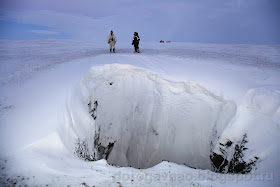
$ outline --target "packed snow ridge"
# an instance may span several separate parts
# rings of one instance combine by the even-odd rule
[[[130,166],[136,168],[148,168],[166,160],[180,164],[184,164],[191,167],[221,172],[245,173],[251,171],[260,160],[259,155],[265,151],[264,146],[256,150],[253,145],[256,135],[262,131],[257,129],[254,133],[248,134],[248,130],[253,124],[258,127],[257,121],[265,121],[266,125],[273,125],[269,117],[253,115],[252,109],[248,109],[213,94],[197,84],[189,82],[171,82],[152,73],[129,65],[111,64],[113,65],[96,66],[91,69],[77,85],[70,94],[60,130],[63,141],[77,156],[87,161],[106,159],[108,163],[120,166]],[[250,96],[259,96],[254,92],[250,91]],[[279,112],[279,106],[273,105],[273,107],[278,107]],[[246,117],[246,124],[243,123]],[[241,124],[243,128],[238,128]],[[271,102],[276,101],[272,98]],[[268,140],[267,144],[272,143]]]

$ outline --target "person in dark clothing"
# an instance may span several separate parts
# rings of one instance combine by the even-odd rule
[[[138,52],[136,53],[140,53],[139,48],[139,44],[140,38],[137,32],[134,32],[133,41],[132,42],[132,46],[133,44],[135,49],[135,53]]]

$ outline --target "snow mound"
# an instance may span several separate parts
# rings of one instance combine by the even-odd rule
[[[89,72],[73,90],[69,97],[67,104],[67,108],[60,132],[65,144],[79,157],[87,161],[97,160],[105,158],[109,163],[121,166],[131,166],[137,168],[147,168],[155,165],[165,160],[171,161],[180,164],[185,164],[192,167],[204,169],[211,169],[211,163],[210,154],[220,135],[232,119],[236,112],[236,106],[233,102],[227,101],[220,97],[214,95],[202,87],[196,84],[188,82],[171,82],[160,77],[145,70],[128,65],[111,64],[113,65],[96,66],[91,68]]]
[[[241,103],[237,106],[234,102],[226,100],[211,93],[201,86],[191,82],[175,82],[169,81],[143,69],[138,68],[128,65],[112,64],[101,66],[94,66],[89,71],[70,93],[63,118],[60,134],[65,144],[75,155],[84,160],[91,161],[106,159],[108,163],[120,166],[130,166],[136,168],[149,168],[165,160],[201,169],[208,169],[216,172],[231,173],[248,173],[253,170],[264,171],[278,171],[280,161],[278,157],[280,140],[279,136],[280,132],[279,124],[280,92],[272,88],[256,88],[248,90]]]
[[[266,172],[268,171],[279,172],[280,164],[279,154],[280,152],[280,112],[280,93],[277,88],[268,88],[262,87],[260,88],[250,89],[245,96],[242,104],[238,106],[236,114],[230,123],[220,136],[219,143],[216,144],[211,157],[215,171],[237,173],[247,173],[254,169],[260,169],[259,172]]]

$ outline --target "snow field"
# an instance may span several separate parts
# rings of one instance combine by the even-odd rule
[[[54,53],[51,60],[43,58],[36,59],[46,52],[38,50],[35,57],[30,54],[30,68],[18,70],[16,77],[9,73],[13,68],[8,69],[1,78],[1,99],[2,107],[13,106],[9,113],[4,108],[1,112],[1,152],[2,179],[14,181],[19,185],[37,186],[41,185],[80,186],[84,183],[91,186],[151,186],[168,186],[172,185],[185,186],[232,186],[237,184],[241,186],[279,186],[279,126],[280,122],[279,85],[279,52],[277,47],[261,46],[240,46],[189,44],[173,44],[169,47],[146,43],[140,55],[128,54],[129,50],[120,47],[115,54],[102,54],[109,50],[96,48],[91,45],[78,48],[81,43],[68,47],[63,43],[63,51],[55,47],[59,41],[50,41],[54,48],[46,53]],[[235,147],[240,144],[245,133],[247,138],[246,149],[243,153],[243,160],[247,162],[258,157],[256,164],[249,175],[224,174],[212,172],[210,155],[214,153],[223,155],[221,149],[225,150],[224,158],[230,161],[235,157]],[[29,75],[36,70],[37,65],[41,67],[53,67],[51,69],[30,79]],[[13,84],[19,82],[13,80],[29,80],[17,88],[7,87],[7,82]],[[109,163],[146,169],[138,169],[107,165],[106,156]],[[78,155],[75,148],[79,144],[86,154]],[[87,163],[84,158],[101,160]],[[174,163],[184,164],[201,169],[194,169]],[[20,58],[15,49],[11,55]],[[233,144],[228,147],[221,145],[226,145],[230,140]],[[228,166],[224,168],[226,173],[230,169]],[[160,160],[168,160],[176,163],[166,162]],[[63,112],[57,112],[62,106]],[[70,49],[71,53],[64,53]],[[251,180],[246,180],[246,175]]]

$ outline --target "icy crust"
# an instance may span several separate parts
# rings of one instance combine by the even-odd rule
[[[189,82],[171,82],[157,76],[144,70],[127,65],[112,64],[114,65],[94,66],[73,91],[70,96],[67,105],[67,111],[65,114],[65,125],[61,132],[65,143],[80,157],[86,160],[96,160],[105,158],[109,163],[121,166],[131,166],[137,168],[147,168],[155,165],[159,163],[163,160],[167,160],[180,164],[185,164],[192,167],[206,169],[211,169],[210,153],[213,146],[217,141],[218,136],[221,134],[235,114],[236,110],[235,104],[225,100],[212,94],[200,86]]]

